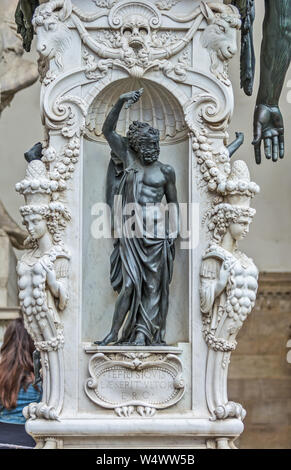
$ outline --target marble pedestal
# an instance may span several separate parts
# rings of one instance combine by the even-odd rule
[[[27,327],[41,353],[44,394],[41,404],[32,404],[25,410],[27,431],[36,439],[38,448],[231,448],[243,429],[240,411],[227,400],[227,371],[231,350],[214,351],[206,340],[199,294],[201,261],[212,234],[205,221],[215,198],[225,196],[218,180],[226,182],[232,170],[229,161],[227,128],[233,111],[233,94],[226,63],[236,51],[236,38],[240,23],[237,10],[220,2],[214,3],[187,0],[164,2],[151,0],[108,2],[85,0],[43,3],[36,11],[34,23],[38,50],[42,59],[41,116],[45,132],[42,162],[30,164],[25,180],[17,185],[17,190],[25,196],[27,207],[21,211],[26,218],[36,211],[46,219],[53,247],[39,255],[55,270],[58,289],[54,289],[54,300],[48,281],[42,282],[42,291],[32,301],[23,291],[28,287],[22,279],[22,308]],[[139,103],[121,114],[117,131],[124,135],[130,122],[139,118],[160,129],[161,141],[161,161],[172,164],[176,171],[179,202],[186,204],[187,229],[178,238],[166,333],[167,346],[155,348],[118,346],[98,348],[92,344],[109,332],[116,298],[109,283],[109,260],[113,241],[108,237],[95,237],[100,220],[100,203],[104,203],[106,174],[110,153],[101,131],[106,114],[121,93],[143,87],[145,92]],[[127,22],[134,28],[142,17],[147,32],[142,41],[140,54],[130,46],[124,33]],[[18,277],[39,273],[46,279],[46,274],[34,259],[34,252],[30,250],[20,265]],[[221,416],[214,411],[220,404],[225,412]],[[40,203],[45,204],[45,211],[38,208]],[[221,25],[219,37],[214,33]],[[231,329],[234,338],[238,329]]]

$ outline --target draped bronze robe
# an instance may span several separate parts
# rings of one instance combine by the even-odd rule
[[[131,306],[124,324],[119,344],[129,344],[133,343],[138,332],[144,333],[147,344],[164,344],[164,340],[169,294],[169,285],[172,279],[174,257],[175,255],[174,240],[167,238],[158,238],[136,237],[129,234],[127,225],[123,224],[121,233],[115,242],[113,251],[110,259],[111,265],[111,283],[114,290],[120,293],[126,276],[130,278],[134,286],[132,295]],[[116,194],[122,197],[122,209],[129,203],[139,203],[139,187],[138,183],[139,175],[138,169],[131,167],[124,170]],[[124,223],[127,217],[122,215]],[[144,220],[141,225],[144,226]]]

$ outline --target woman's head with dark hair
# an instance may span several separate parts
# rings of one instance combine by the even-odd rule
[[[24,326],[22,318],[19,318],[10,322],[5,332],[2,346],[0,352],[0,404],[7,409],[12,409],[16,407],[18,394],[21,387],[26,390],[28,386],[34,382],[33,356],[34,344]]]

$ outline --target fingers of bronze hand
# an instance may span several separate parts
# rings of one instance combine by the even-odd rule
[[[272,145],[273,143],[272,150],[272,158],[273,162],[277,162],[278,161],[279,153],[279,145],[278,136],[274,136],[272,140],[273,140]]]
[[[254,139],[252,143],[254,146],[256,163],[261,164],[261,141],[264,140],[264,152],[267,159],[272,159],[273,162],[277,162],[279,158],[284,158],[284,129],[282,116],[279,107],[272,107],[264,105],[256,106],[254,117]]]
[[[254,146],[255,156],[255,160],[257,164],[261,164],[261,148],[262,130],[262,126],[260,122],[258,121],[254,123],[254,139],[252,143]]]
[[[257,164],[261,164],[261,143],[254,145],[255,156],[255,160]]]
[[[142,94],[144,90],[143,88],[140,89],[133,92],[133,97],[131,98],[137,101],[140,97]]]
[[[268,137],[264,139],[264,145],[265,155],[267,159],[271,159],[272,157],[272,139]]]
[[[279,137],[279,156],[281,159],[284,158],[284,134],[280,134]]]
[[[127,108],[131,107],[131,105],[135,103],[137,100],[131,99],[129,100],[128,100],[125,106],[125,109],[129,109]]]
[[[134,91],[128,94],[127,99],[127,101],[125,107],[127,109],[133,104],[137,102],[140,98],[143,92],[143,88],[140,89],[135,91]]]
[[[256,145],[260,144],[262,137],[262,123],[261,125],[260,121],[258,121],[254,123],[254,139],[252,143],[256,146]]]

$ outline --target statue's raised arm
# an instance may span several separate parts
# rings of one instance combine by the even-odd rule
[[[143,92],[143,88],[139,90],[133,91],[121,95],[109,113],[102,127],[102,131],[112,150],[122,161],[126,160],[128,144],[127,143],[127,138],[121,136],[116,132],[116,128],[120,113],[124,104],[125,104],[126,108],[130,107],[134,103],[138,101],[140,97]]]

